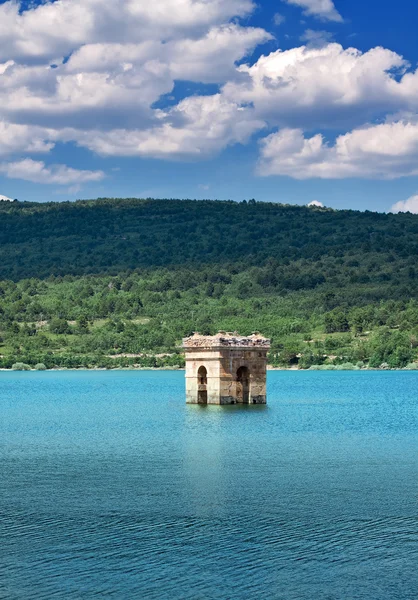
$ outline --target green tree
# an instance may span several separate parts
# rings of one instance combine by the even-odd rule
[[[51,333],[58,334],[67,334],[71,333],[71,330],[67,320],[60,318],[55,318],[50,321],[49,325],[49,329]]]

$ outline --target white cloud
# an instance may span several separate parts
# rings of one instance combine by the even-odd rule
[[[289,4],[301,7],[306,15],[314,16],[324,20],[339,22],[344,20],[337,10],[332,0],[284,0]]]
[[[71,186],[59,188],[52,193],[54,193],[61,196],[75,196],[80,192],[82,188],[82,184],[75,184]]]
[[[9,67],[13,66],[14,65],[14,61],[10,60],[4,63],[0,63],[0,75],[3,75]]]
[[[18,125],[5,122],[0,120],[0,156],[4,156],[18,152],[45,153],[50,151],[53,147],[54,143],[48,140],[49,134],[47,130],[36,126]]]
[[[397,54],[382,48],[376,48],[364,54],[352,48],[345,51],[339,44],[329,44],[322,48],[304,47],[263,55],[253,66],[243,65],[234,70],[233,64],[237,57],[268,36],[263,30],[228,25],[209,30],[203,38],[135,44],[92,44],[81,47],[65,64],[56,69],[10,63],[0,78],[0,113],[5,115],[0,127],[0,154],[49,151],[57,141],[74,142],[102,155],[149,156],[161,158],[204,157],[235,143],[246,143],[254,132],[261,130],[267,124],[292,129],[346,126],[355,127],[378,113],[418,108],[418,74],[409,72],[395,78],[394,73],[406,70],[408,64]],[[170,109],[156,110],[151,106],[162,94],[171,91],[174,80],[182,77],[207,83],[226,78],[229,74],[231,79],[217,95],[188,97]],[[6,118],[33,123],[37,125],[7,125]],[[223,61],[223,54],[228,54],[228,61]],[[236,45],[234,52],[225,50]],[[320,139],[322,151],[326,144]]]
[[[0,5],[0,157],[16,155],[10,162],[0,162],[0,170],[8,176],[68,185],[100,180],[104,175],[101,171],[78,171],[62,165],[51,167],[24,156],[50,152],[58,142],[75,143],[101,155],[191,159],[207,157],[234,143],[247,144],[252,135],[267,126],[282,129],[262,140],[259,170],[263,174],[283,174],[298,178],[315,177],[369,177],[390,178],[417,173],[417,147],[418,75],[399,54],[380,47],[364,52],[329,42],[329,32],[307,30],[302,37],[309,45],[284,51],[274,51],[251,64],[252,50],[273,37],[263,29],[240,25],[238,19],[249,15],[255,6],[252,0],[112,0],[59,0],[22,10],[19,2],[9,0]],[[213,95],[192,95],[169,108],[155,109],[155,104],[163,96],[172,102],[177,81],[216,85]],[[285,0],[304,9],[305,13],[330,21],[342,21],[332,0]],[[321,129],[351,131],[329,144],[322,134],[310,135]],[[409,119],[362,127],[367,122],[378,122],[391,114],[411,112]],[[274,18],[276,24],[283,22],[279,12]],[[250,64],[236,65],[246,57]]]
[[[88,127],[93,121],[104,126],[119,120],[125,122],[134,119],[139,123],[152,117],[151,105],[163,94],[172,90],[173,80],[166,66],[158,61],[149,60],[137,67],[120,64],[112,70],[99,70],[72,71],[71,62],[56,69],[52,69],[39,66],[31,67],[16,65],[9,67],[0,79],[0,115],[9,120],[47,126],[51,128],[67,125]],[[88,53],[84,49],[84,57]]]
[[[391,208],[391,212],[397,213],[402,212],[409,212],[414,214],[418,214],[418,195],[414,195],[404,201],[400,201],[394,204]]]
[[[168,112],[159,111],[160,124],[148,129],[132,130],[124,130],[116,129],[108,131],[95,130],[86,132],[78,130],[70,130],[62,132],[62,140],[73,139],[80,145],[104,156],[148,156],[158,158],[195,158],[208,156],[231,144],[247,142],[253,133],[264,127],[264,122],[254,118],[251,108],[244,108],[226,100],[220,94],[209,96],[197,96],[186,98]]]
[[[212,29],[207,34],[198,40],[186,39],[174,42],[166,45],[166,58],[173,79],[186,79],[208,83],[223,83],[230,77],[236,77],[236,70],[234,66],[237,61],[244,57],[258,45],[272,39],[272,36],[262,29],[258,28],[244,28],[232,24]]]
[[[84,45],[77,49],[66,63],[53,68],[48,65],[24,65],[11,61],[3,65],[3,72],[0,76],[0,117],[15,122],[23,122],[57,128],[67,126],[86,128],[93,122],[105,129],[116,127],[136,128],[149,126],[157,115],[151,106],[163,95],[173,90],[175,80],[189,80],[197,82],[220,84],[236,76],[235,62],[252,52],[257,45],[271,39],[271,35],[259,28],[241,27],[234,23],[212,28],[199,38],[185,38],[168,41],[150,40],[139,43],[100,43]]]
[[[156,39],[169,39],[186,37],[190,34],[196,37],[210,27],[224,23],[234,17],[247,15],[255,8],[251,0],[160,0],[153,2],[142,0],[63,0],[57,2],[47,2],[20,13],[20,3],[10,0],[0,5],[0,58],[52,59],[70,54],[74,50],[87,43],[103,43],[114,42],[125,43]]]
[[[172,91],[177,79],[209,84],[221,84],[237,75],[235,63],[251,53],[257,45],[273,38],[264,29],[241,26],[231,18],[247,16],[254,8],[253,0],[159,0],[158,4],[137,0],[61,0],[46,3],[21,11],[19,2],[9,1],[0,5],[0,55],[5,59],[0,64],[0,156],[51,151],[57,141],[76,142],[102,154],[172,157],[177,156],[203,156],[213,153],[231,143],[245,142],[254,131],[264,126],[264,122],[253,117],[251,111],[219,96],[187,98],[172,109],[163,111],[154,109],[152,104]],[[2,166],[4,172],[51,180],[72,179],[72,172],[57,168],[51,171],[41,163],[17,161]]]
[[[300,37],[300,41],[307,42],[310,47],[322,47],[327,45],[334,38],[334,34],[330,32],[322,30],[317,30],[307,29]]]
[[[167,87],[171,88],[174,80],[189,80],[207,83],[221,83],[235,74],[234,63],[244,57],[258,45],[271,39],[271,35],[261,28],[243,27],[236,24],[228,24],[212,28],[204,35],[197,39],[186,37],[180,40],[172,40],[164,43],[158,40],[142,42],[138,44],[120,43],[105,43],[84,45],[72,55],[67,64],[58,72],[68,74],[90,73],[119,74],[126,74],[129,81],[142,72],[142,80],[138,82],[143,86],[145,73],[149,73],[152,80],[163,74],[166,78]],[[163,93],[157,89],[154,97],[158,98]]]
[[[311,207],[313,207],[324,208],[324,204],[322,202],[315,200],[311,202],[306,206]]]
[[[273,21],[276,26],[280,26],[281,25],[285,22],[286,18],[281,14],[280,13],[276,13],[273,17]]]
[[[3,163],[0,163],[0,172],[10,179],[20,179],[36,183],[49,184],[58,184],[62,185],[71,184],[78,184],[95,181],[99,181],[103,179],[105,174],[101,171],[78,170],[62,165],[58,165],[46,166],[44,162],[40,161],[36,161],[27,158],[19,161]]]
[[[261,175],[286,175],[296,179],[320,178],[324,179],[361,178],[395,179],[400,177],[418,175],[418,125],[413,123],[395,122],[358,129],[338,137],[333,145],[328,144],[320,133],[306,139],[301,129],[285,129],[267,136],[261,143],[261,156],[258,169]]]
[[[301,127],[306,128],[355,126],[369,120],[379,113],[418,107],[418,73],[405,74],[398,82],[397,76],[407,68],[408,64],[401,56],[389,50],[377,47],[365,53],[353,48],[344,49],[340,44],[333,43],[319,48],[302,46],[285,51],[278,50],[260,58],[254,65],[240,65],[241,79],[226,84],[223,91],[226,97],[242,103],[252,103],[258,116],[274,124],[286,127]]]
[[[0,201],[13,201],[12,199],[6,196],[2,195],[0,195]]]

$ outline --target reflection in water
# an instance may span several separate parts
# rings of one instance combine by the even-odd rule
[[[185,429],[195,433],[182,438],[184,445],[183,450],[184,454],[183,463],[184,493],[188,495],[196,515],[212,515],[218,518],[228,510],[231,500],[229,493],[231,486],[229,466],[240,451],[238,444],[234,445],[231,439],[232,431],[225,427],[226,420],[230,418],[236,419],[248,414],[262,413],[268,410],[267,405],[215,405],[185,405]]]
[[[206,599],[365,600],[402,600],[418,597],[418,516],[416,502],[418,495],[418,416],[415,391],[418,381],[417,373],[269,373],[269,405],[204,406],[184,405],[184,373],[132,372],[0,374],[0,470],[2,481],[0,500],[0,598],[34,600],[94,598]]]

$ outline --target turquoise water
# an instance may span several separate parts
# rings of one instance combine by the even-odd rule
[[[0,373],[0,599],[145,599],[416,600],[418,593],[418,372],[270,372],[268,376],[268,406],[230,407],[185,406],[183,372],[83,372]]]

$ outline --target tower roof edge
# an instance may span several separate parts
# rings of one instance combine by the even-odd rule
[[[236,332],[232,333],[222,331],[213,336],[205,336],[195,332],[192,336],[184,338],[182,345],[185,349],[202,348],[231,347],[244,348],[247,347],[262,348],[269,349],[271,341],[257,332],[254,333],[250,336],[239,336]]]

